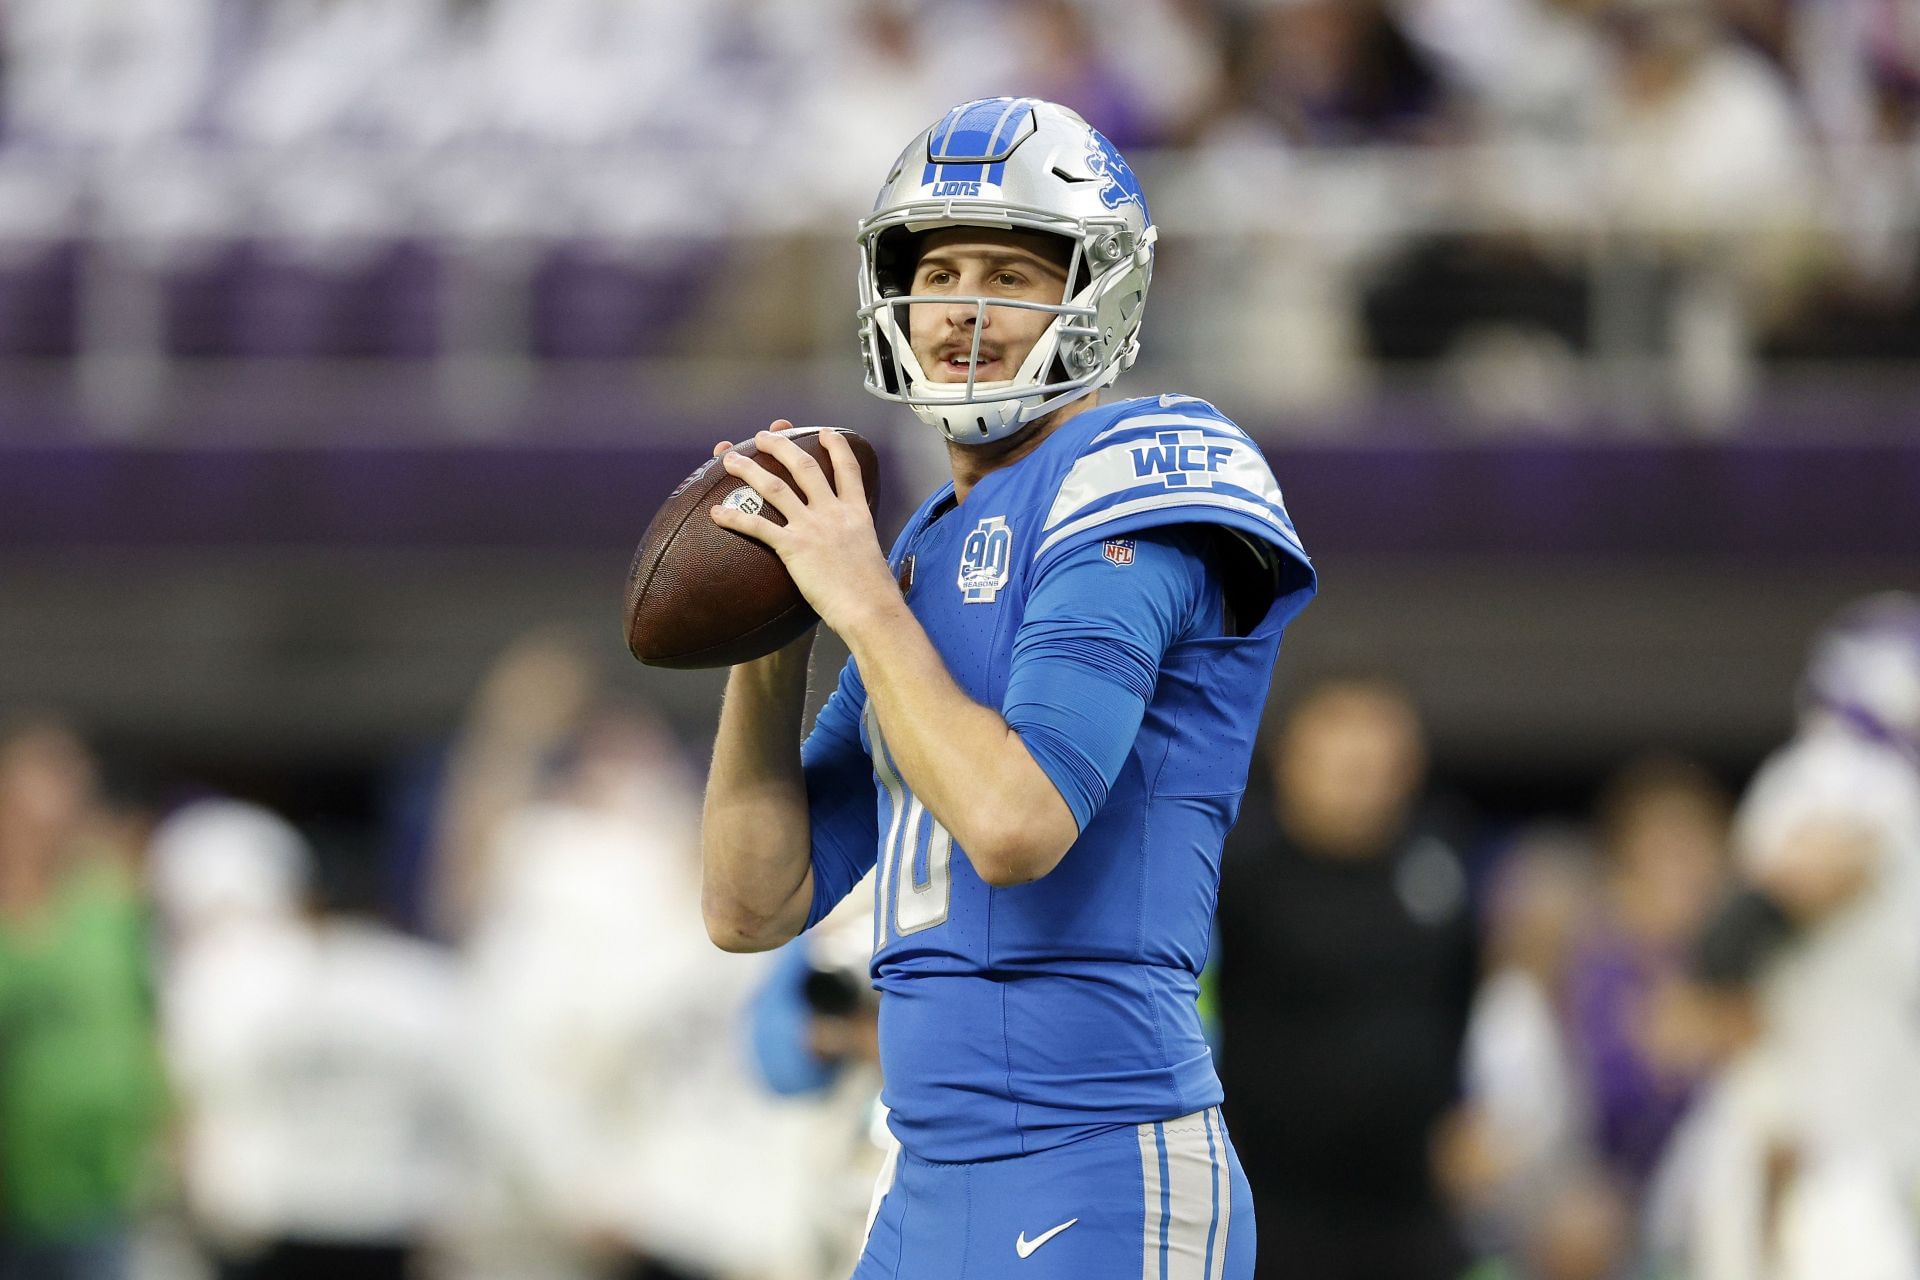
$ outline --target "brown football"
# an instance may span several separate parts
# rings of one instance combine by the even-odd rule
[[[728,501],[760,509],[759,497],[715,459],[709,459],[672,491],[645,531],[632,561],[625,598],[625,628],[629,651],[644,664],[673,668],[725,667],[767,655],[797,638],[818,620],[774,551],[761,542],[715,525],[709,509]],[[872,446],[856,433],[836,428],[803,427],[781,432],[818,461],[831,480],[834,468],[819,435],[825,429],[841,430],[860,466],[870,508],[878,502],[878,462]],[[735,451],[755,457],[774,475],[787,481],[788,471],[775,459],[760,454],[751,441],[735,446]],[[768,506],[764,513],[777,524],[786,523],[780,513]]]

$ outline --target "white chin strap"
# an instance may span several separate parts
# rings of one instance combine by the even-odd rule
[[[1022,411],[1038,397],[1022,397],[963,404],[938,403],[941,390],[964,384],[935,383],[916,378],[908,382],[907,397],[914,413],[924,422],[939,429],[948,439],[958,443],[986,443],[1020,425]],[[1013,386],[1013,379],[975,382],[974,393],[1002,391]]]

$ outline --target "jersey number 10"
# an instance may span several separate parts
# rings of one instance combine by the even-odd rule
[[[904,937],[936,926],[948,920],[951,901],[952,836],[903,782],[882,734],[876,714],[869,705],[866,720],[875,773],[889,800],[878,855],[876,949],[890,937]],[[917,865],[923,835],[926,854],[924,880]]]

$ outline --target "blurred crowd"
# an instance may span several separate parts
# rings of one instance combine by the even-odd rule
[[[699,783],[652,714],[612,700],[574,644],[538,636],[505,657],[475,701],[468,724],[385,827],[309,812],[297,826],[263,806],[178,783],[178,792],[129,804],[71,728],[49,716],[0,729],[0,1274],[11,1280],[257,1280],[447,1276],[649,1280],[792,1276],[803,1135],[751,1077],[746,1008],[762,968],[714,950],[700,921],[695,843]]]
[[[12,1280],[273,1280],[349,1276],[687,1280],[838,1280],[859,1249],[868,1188],[889,1144],[879,1112],[867,894],[773,957],[726,957],[707,941],[698,907],[697,774],[655,717],[616,695],[573,641],[543,632],[503,655],[430,768],[409,766],[385,824],[288,819],[249,801],[193,789],[134,800],[58,717],[16,717],[0,729],[0,1274]],[[1859,833],[1920,831],[1920,772],[1831,703],[1764,773],[1739,811],[1724,779],[1665,750],[1624,762],[1587,812],[1490,822],[1435,785],[1418,705],[1392,678],[1356,671],[1292,682],[1281,696],[1225,859],[1218,933],[1203,996],[1272,1274],[1359,1280],[1875,1280],[1909,1275],[1914,1206],[1855,1160],[1861,1124],[1903,1162],[1919,1054],[1906,991],[1920,958],[1920,901],[1902,848],[1863,862]],[[1841,656],[1920,725],[1920,605],[1868,617],[1908,658]],[[1799,850],[1814,819],[1839,813],[1840,845]]]
[[[65,355],[104,335],[118,352],[150,345],[171,356],[420,357],[468,348],[513,357],[845,357],[847,259],[819,252],[819,236],[839,243],[905,137],[959,99],[1018,90],[1077,107],[1135,158],[1168,235],[1169,274],[1147,356],[1215,369],[1248,410],[1282,418],[1332,414],[1380,389],[1379,365],[1439,364],[1441,384],[1477,421],[1575,423],[1594,414],[1723,430],[1763,404],[1761,368],[1810,359],[1898,359],[1920,349],[1920,171],[1913,163],[1920,89],[1920,2],[1908,0],[747,0],[690,5],[654,0],[14,0],[0,18],[0,230],[21,240],[0,256],[0,354]],[[125,262],[95,270],[35,253],[79,228],[132,239],[168,265],[165,299],[130,293],[90,329],[84,288],[128,288]],[[531,265],[518,250],[468,279],[455,242],[543,244]],[[817,306],[765,308],[766,281]]]
[[[1252,792],[1229,847],[1220,918],[1218,1008],[1229,1113],[1255,1192],[1263,1257],[1299,1260],[1304,1275],[1450,1280],[1466,1275],[1576,1280],[1669,1274],[1648,1231],[1655,1215],[1650,1183],[1710,1065],[1673,1044],[1700,1027],[1663,1007],[1686,977],[1688,950],[1729,881],[1729,794],[1702,766],[1662,753],[1630,761],[1607,783],[1593,813],[1488,832],[1426,786],[1427,749],[1418,713],[1405,689],[1374,675],[1334,677],[1303,692],[1268,745],[1269,784]]]
[[[1388,142],[1429,143],[1502,133],[1571,141],[1662,108],[1683,131],[1715,118],[1740,126],[1746,143],[1773,149],[1796,130],[1842,145],[1910,139],[1920,75],[1920,22],[1908,0],[1173,0],[1088,4],[1075,0],[733,0],[695,7],[654,0],[16,0],[5,15],[7,136],[34,145],[128,145],[191,135],[287,145],[325,138],[438,144],[473,137],[520,137],[551,144],[645,143],[667,154],[761,143],[774,125],[807,142],[807,169],[825,182],[844,161],[863,196],[874,183],[864,152],[897,147],[901,121],[931,120],[955,100],[1021,89],[1077,107],[1124,149],[1245,139],[1297,148]]]
[[[1428,783],[1429,750],[1413,698],[1393,681],[1368,673],[1333,676],[1292,691],[1266,743],[1267,786],[1252,788],[1227,848],[1219,914],[1216,997],[1228,1115],[1254,1188],[1262,1252],[1278,1275],[1404,1280],[1898,1280],[1920,1272],[1920,1109],[1912,1105],[1920,1069],[1920,882],[1920,601],[1890,594],[1853,605],[1817,641],[1799,694],[1800,732],[1767,760],[1739,798],[1699,762],[1661,750],[1625,762],[1600,789],[1590,813],[1485,830]]]

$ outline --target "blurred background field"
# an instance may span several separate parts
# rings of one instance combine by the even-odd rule
[[[762,1097],[742,1051],[758,966],[703,950],[687,836],[721,678],[641,669],[620,651],[616,617],[627,556],[655,505],[711,448],[778,417],[856,427],[882,452],[887,535],[943,470],[931,433],[862,394],[855,350],[852,227],[903,141],[959,99],[1010,91],[1078,108],[1134,161],[1163,234],[1141,362],[1119,391],[1208,397],[1264,444],[1324,584],[1281,655],[1281,697],[1334,672],[1385,674],[1412,694],[1431,788],[1446,804],[1475,948],[1501,935],[1501,869],[1548,824],[1582,876],[1618,872],[1586,849],[1609,779],[1651,750],[1669,754],[1687,849],[1792,724],[1794,687],[1809,635],[1844,600],[1920,580],[1920,11],[1913,0],[590,0],[10,0],[0,11],[0,714],[25,717],[15,789],[0,785],[0,855],[79,831],[135,884],[152,886],[151,831],[189,802],[228,795],[294,821],[320,870],[260,890],[283,908],[316,882],[332,903],[387,919],[365,986],[413,993],[387,1016],[416,1046],[391,1115],[480,1090],[455,1122],[492,1184],[439,1186],[383,1228],[459,1239],[439,1252],[537,1276],[649,1256],[694,1275],[803,1275],[802,1119]],[[195,1173],[194,1091],[250,1088],[220,1028],[328,971],[310,937],[268,993],[178,994],[183,908],[160,901],[154,963],[173,1100],[141,1265],[167,1276],[290,1230],[231,1204],[262,1172]],[[1470,1211],[1488,1255],[1551,1276],[1614,1275],[1639,1225],[1644,1136],[1606,1178],[1547,1208],[1614,1246],[1538,1261]],[[25,929],[52,871],[13,875],[6,931]],[[492,1085],[436,1083],[450,1042],[454,1064],[492,1063]],[[226,1177],[209,1228],[194,1179]],[[582,991],[572,1022],[549,1007],[554,989]],[[434,1032],[469,1000],[491,1012]],[[1577,916],[1613,901],[1588,883]]]

